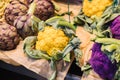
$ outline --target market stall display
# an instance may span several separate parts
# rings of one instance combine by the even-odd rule
[[[120,24],[119,26],[120,20],[120,9],[119,0],[72,0],[74,1],[66,0],[14,0],[9,1],[3,1],[3,3],[9,4],[3,7],[6,7],[5,12],[3,11],[0,27],[1,27],[0,38],[0,60],[4,61],[7,63],[15,65],[21,65],[47,79],[52,80],[64,80],[74,58],[76,60],[76,64],[80,67],[83,72],[82,77],[81,75],[81,80],[120,80]],[[10,40],[15,43],[11,45],[3,45],[5,44],[11,44],[11,42],[7,43]],[[4,29],[4,25],[10,28]],[[5,32],[12,33],[9,35]],[[4,41],[5,43],[3,44],[3,38],[5,38]],[[22,6],[19,9],[18,6]],[[11,36],[14,37],[11,40]],[[17,40],[15,39],[17,35]],[[12,13],[9,11],[12,10]]]

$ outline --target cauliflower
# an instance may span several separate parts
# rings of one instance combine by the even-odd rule
[[[83,5],[83,10],[84,14],[88,16],[89,17],[96,15],[96,16],[100,17],[105,9],[106,9],[106,7],[110,6],[113,2],[113,0],[84,0]]]
[[[0,0],[0,21],[3,21],[4,19],[4,11],[6,7],[10,1],[11,0]]]
[[[41,31],[39,32],[37,37],[38,41],[36,43],[36,49],[39,50],[49,53],[47,54],[51,56],[54,55],[59,51],[63,50],[68,43],[69,42],[69,38],[65,35],[63,31],[59,29],[55,29],[52,27],[46,26],[48,27],[45,27],[44,31]]]
[[[114,80],[113,79],[118,68],[117,67],[116,62],[112,63],[111,61],[106,54],[101,51],[101,44],[99,43],[95,43],[92,48],[92,54],[91,58],[89,62],[93,69],[97,74],[99,74],[100,77],[104,79],[110,80]]]
[[[119,16],[115,18],[112,22],[110,26],[110,28],[112,35],[113,38],[120,39],[120,16]]]

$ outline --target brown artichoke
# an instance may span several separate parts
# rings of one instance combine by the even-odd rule
[[[32,3],[29,9],[27,14],[23,16],[18,16],[14,22],[14,26],[15,26],[19,34],[23,39],[27,37],[27,36],[31,36],[36,34],[38,31],[38,23],[40,22],[39,18],[38,18],[33,15],[36,5],[35,3]]]
[[[6,23],[0,23],[0,49],[3,50],[10,50],[16,48],[16,47],[18,44],[20,40],[19,35],[18,36],[16,28]]]
[[[54,13],[55,8],[52,2],[50,1],[52,0],[35,0],[36,4],[36,8],[34,14],[36,16],[40,19],[42,20],[46,20],[55,14]]]
[[[8,24],[13,25],[13,23],[16,18],[17,17],[23,15],[25,15],[27,13],[28,7],[28,6],[19,0],[12,0],[8,6],[6,7],[5,12],[5,19]]]

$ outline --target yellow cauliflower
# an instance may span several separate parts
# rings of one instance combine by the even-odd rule
[[[83,10],[84,14],[88,16],[89,17],[94,16],[94,15],[98,17],[100,17],[101,16],[103,12],[106,8],[107,7],[111,5],[112,5],[113,1],[114,0],[90,0],[92,1],[88,0],[84,0],[83,5]]]
[[[0,0],[0,21],[3,21],[4,19],[4,11],[6,7],[10,1],[11,0]]]
[[[36,49],[39,50],[47,52],[49,56],[50,55],[51,56],[56,54],[58,51],[63,50],[68,43],[69,42],[69,38],[65,35],[63,31],[59,29],[55,29],[52,27],[48,26],[46,27],[45,27],[44,31],[41,31],[39,32],[37,37],[38,41],[36,43]]]

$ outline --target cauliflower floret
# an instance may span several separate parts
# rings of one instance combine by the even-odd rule
[[[36,49],[39,50],[47,52],[49,56],[50,54],[50,56],[54,55],[59,51],[63,50],[68,43],[69,42],[69,38],[65,35],[63,31],[59,29],[55,29],[52,27],[46,26],[48,27],[45,27],[44,31],[41,31],[39,32],[37,37],[38,41],[36,43]]]
[[[94,0],[90,1],[88,0],[84,0],[83,5],[83,10],[84,14],[88,16],[89,17],[94,16],[94,15],[98,17],[100,17],[105,9],[106,9],[106,7],[110,6],[113,2],[113,0]]]

